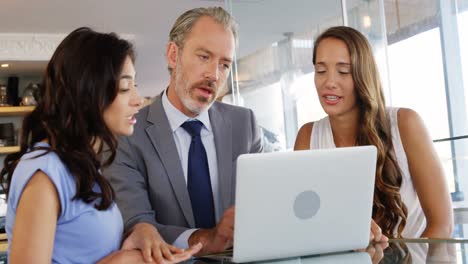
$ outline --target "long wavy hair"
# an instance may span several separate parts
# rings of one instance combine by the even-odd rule
[[[107,210],[114,200],[115,194],[110,184],[101,173],[101,167],[109,165],[115,157],[117,142],[116,138],[107,126],[103,118],[104,111],[111,105],[118,93],[118,81],[126,58],[130,57],[133,62],[135,58],[133,46],[128,41],[121,39],[114,33],[104,34],[83,27],[73,31],[59,44],[47,66],[39,92],[39,103],[33,112],[24,118],[20,138],[20,151],[7,156],[4,161],[4,168],[1,173],[2,185],[5,189],[8,198],[10,184],[15,168],[24,154],[39,149],[46,149],[45,153],[55,152],[72,174],[76,184],[76,194],[73,199],[80,199],[87,203],[96,201],[95,208],[99,210]],[[38,147],[34,144],[46,139],[51,147]],[[93,187],[96,183],[100,188],[100,192],[96,192]],[[104,151],[107,158],[103,161]],[[96,146],[98,151],[93,150]]]
[[[402,173],[397,162],[392,140],[390,120],[386,112],[385,101],[377,67],[370,45],[364,35],[353,28],[342,26],[328,28],[315,40],[313,54],[313,62],[315,66],[317,48],[321,41],[327,38],[333,38],[343,41],[348,49],[351,61],[351,72],[355,87],[355,91],[359,108],[359,122],[356,141],[356,145],[374,145],[377,149],[377,163],[372,217],[382,229],[383,234],[390,237],[400,237],[405,226],[408,213],[407,208],[401,199],[400,192],[402,181]]]

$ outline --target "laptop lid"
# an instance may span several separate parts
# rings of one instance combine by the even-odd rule
[[[376,166],[376,148],[372,146],[355,147],[287,152],[282,152],[240,155],[237,162],[236,201],[233,262],[242,262],[282,258],[351,250],[365,247],[369,244],[370,227]]]

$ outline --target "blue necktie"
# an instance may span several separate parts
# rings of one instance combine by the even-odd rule
[[[181,127],[187,131],[192,137],[188,156],[187,185],[195,220],[196,228],[211,228],[215,226],[214,209],[214,205],[210,177],[207,156],[200,136],[200,132],[203,125],[200,121],[196,120],[197,121],[186,121]]]

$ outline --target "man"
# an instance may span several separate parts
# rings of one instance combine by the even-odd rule
[[[116,200],[122,212],[128,237],[124,243],[124,248],[141,248],[146,257],[171,259],[171,253],[178,253],[178,249],[164,243],[158,234],[167,242],[182,248],[202,243],[203,247],[199,254],[222,251],[231,246],[233,241],[235,178],[236,160],[240,154],[262,152],[262,146],[259,131],[252,111],[244,108],[228,105],[215,101],[227,80],[233,60],[237,36],[236,24],[228,13],[220,7],[210,8],[198,8],[187,11],[177,19],[171,31],[166,56],[171,78],[168,88],[149,107],[143,108],[137,116],[138,121],[133,136],[120,139],[116,160],[106,172],[116,192]]]

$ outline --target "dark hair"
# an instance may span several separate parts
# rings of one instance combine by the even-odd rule
[[[88,204],[99,198],[100,202],[94,206],[99,210],[105,210],[111,205],[115,195],[110,183],[105,179],[100,170],[102,166],[107,166],[114,160],[117,144],[117,140],[105,123],[103,116],[104,110],[111,105],[118,93],[118,80],[127,55],[134,62],[135,56],[132,44],[125,40],[121,39],[114,33],[105,34],[96,32],[88,28],[82,27],[73,31],[59,44],[47,66],[43,83],[40,87],[40,98],[36,109],[24,119],[20,139],[20,152],[6,156],[1,174],[2,185],[6,188],[7,196],[14,171],[22,155],[28,152],[44,148],[34,147],[35,143],[44,140],[48,140],[50,146],[45,153],[52,152],[56,153],[72,174],[76,183],[76,194],[74,199],[81,199]],[[107,157],[105,161],[101,160],[105,145]],[[100,188],[100,192],[96,192],[92,187],[97,183]],[[93,150],[97,143],[98,151]]]
[[[405,226],[408,213],[407,208],[401,199],[400,190],[402,182],[402,173],[397,162],[392,140],[390,120],[387,116],[384,97],[377,66],[370,45],[365,36],[353,28],[342,26],[328,28],[315,40],[313,54],[313,62],[315,66],[317,48],[322,40],[332,38],[343,41],[346,45],[350,55],[352,77],[355,85],[355,89],[359,111],[359,123],[356,145],[374,145],[377,149],[377,163],[373,209],[372,215],[375,222],[379,225],[386,236],[393,237],[395,232],[399,238]]]

